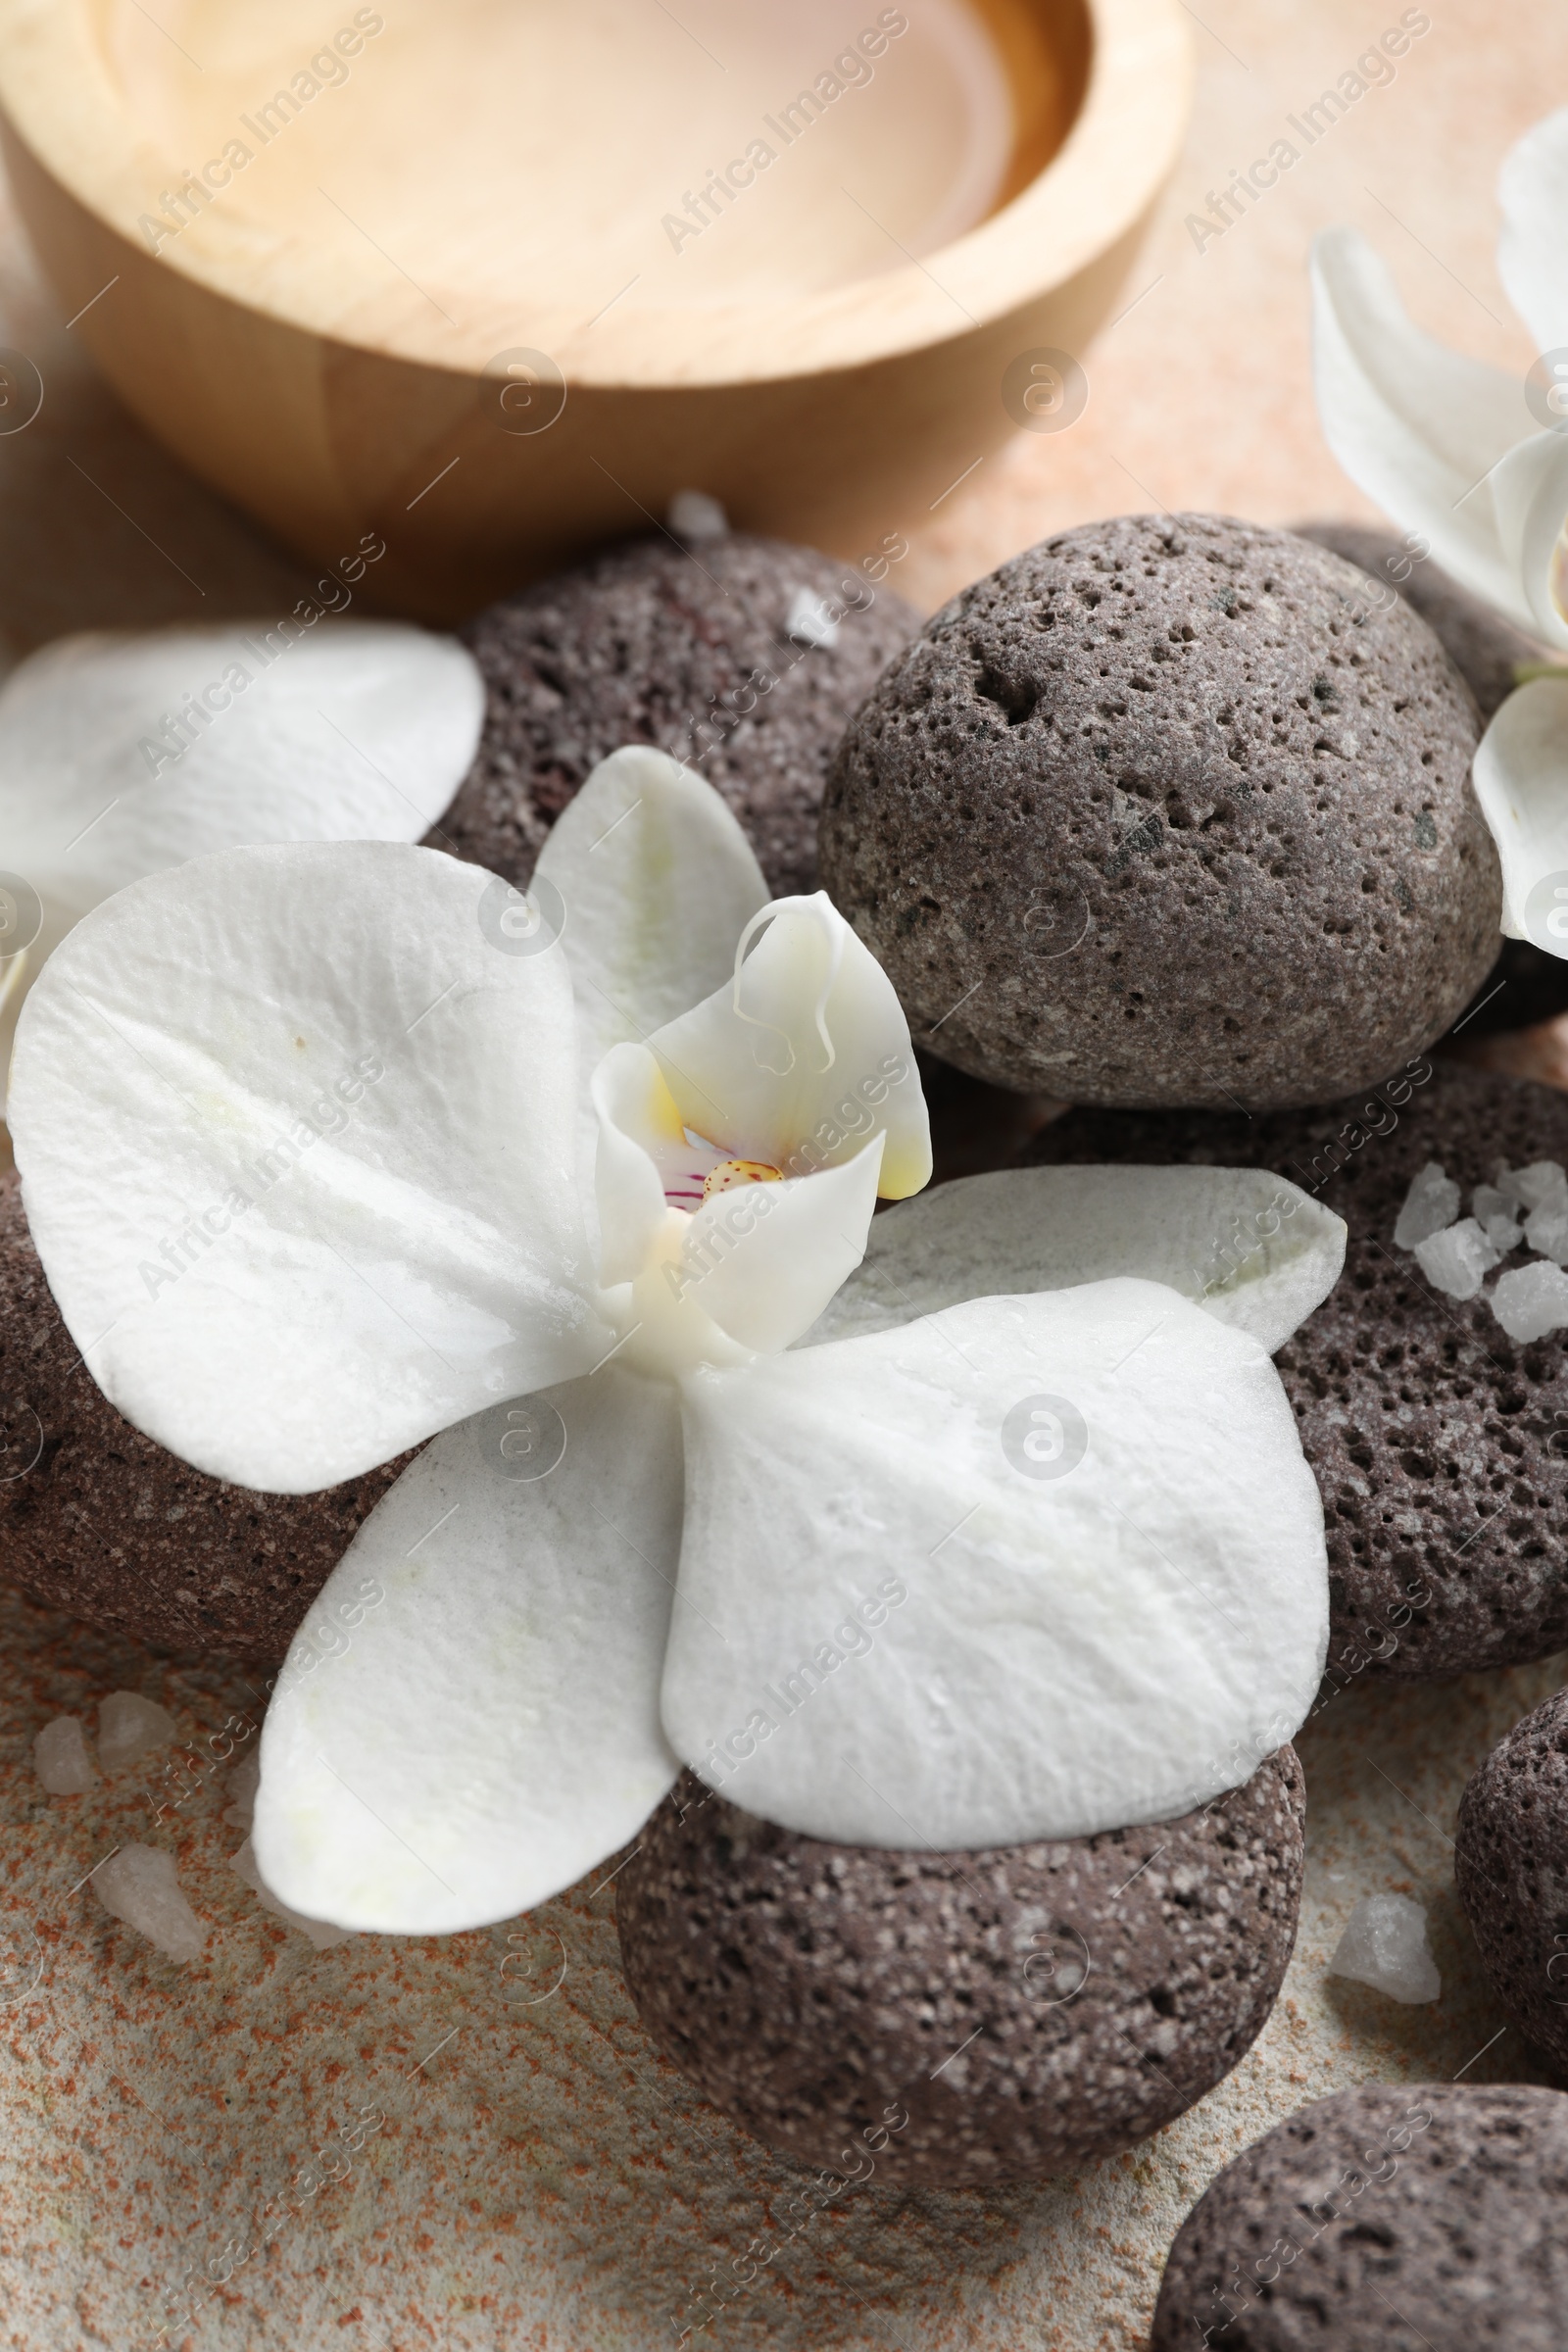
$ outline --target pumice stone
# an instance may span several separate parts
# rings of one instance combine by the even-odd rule
[[[956,596],[895,662],[847,730],[823,801],[822,882],[893,977],[918,1042],[979,1077],[1083,1103],[1272,1106],[1328,1101],[1379,1077],[1445,1032],[1497,956],[1502,900],[1498,860],[1468,777],[1480,731],[1473,700],[1436,636],[1405,603],[1375,610],[1362,572],[1292,534],[1210,515],[1097,521],[1036,547]]]

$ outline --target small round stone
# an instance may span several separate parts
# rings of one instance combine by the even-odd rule
[[[1413,1177],[1435,1159],[1459,1186],[1466,1215],[1474,1186],[1491,1181],[1499,1156],[1515,1168],[1549,1158],[1568,1166],[1568,1097],[1553,1088],[1418,1059],[1403,1074],[1322,1110],[1265,1114],[1073,1112],[1043,1130],[1030,1152],[1038,1161],[1189,1163],[1274,1168],[1345,1218],[1349,1229],[1346,1269],[1335,1291],[1276,1355],[1324,1501],[1330,1557],[1330,1687],[1366,1672],[1415,1680],[1534,1661],[1568,1646],[1568,1329],[1521,1346],[1510,1340],[1483,1296],[1464,1302],[1435,1291],[1393,1232]],[[1245,1250],[1245,1237],[1215,1234],[1213,1277]],[[1526,1263],[1523,1248],[1501,1263]]]
[[[687,549],[662,536],[629,542],[486,610],[463,633],[485,677],[488,707],[475,761],[451,808],[427,839],[520,885],[526,882],[551,825],[600,760],[626,744],[654,744],[689,763],[718,790],[743,825],[775,896],[816,888],[816,827],[824,778],[844,725],[919,625],[919,613],[888,587],[817,550],[736,532]]]
[[[281,1659],[295,1631],[358,1528],[406,1464],[411,1454],[324,1493],[298,1496],[258,1494],[205,1476],[131,1427],[100,1392],[59,1316],[26,1224],[15,1171],[0,1179],[0,1570],[32,1600],[143,1642],[195,1651],[227,1650],[272,1664]]]
[[[1568,1692],[1567,1689],[1552,1695],[1505,1736],[1467,1784],[1459,1810],[1455,1854],[1455,1883],[1486,1971],[1504,2008],[1527,2037],[1568,2075]]]
[[[1301,1769],[1289,1746],[1267,1759],[1242,1788],[1179,1821],[1068,1840],[953,1853],[859,1848],[802,1838],[739,1811],[687,1773],[655,1815],[618,1882],[617,1927],[627,1984],[651,2036],[719,2108],[781,2155],[896,2183],[969,2186],[1042,2176],[1127,2147],[1185,2111],[1237,2064],[1270,2014],[1294,1942],[1301,1884],[1304,1802]]]
[[[1130,517],[1080,527],[1032,550],[955,598],[889,671],[847,731],[823,802],[822,882],[890,973],[918,1038],[963,1068],[1001,1084],[1111,1105],[1319,1102],[1371,1080],[1443,1033],[1496,956],[1501,900],[1497,858],[1468,781],[1478,731],[1473,701],[1433,633],[1404,603],[1373,611],[1363,573],[1294,535],[1211,516]]]
[[[1307,2105],[1257,2140],[1218,2176],[1185,2221],[1168,2257],[1150,2341],[1152,2352],[1561,2352],[1565,2340],[1561,2219],[1568,2190],[1568,2096],[1543,2087],[1369,2082]]]

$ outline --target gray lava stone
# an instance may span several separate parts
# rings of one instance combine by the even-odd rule
[[[1568,1689],[1553,1694],[1503,1738],[1467,1785],[1460,1806],[1455,1854],[1455,1882],[1488,1977],[1506,2010],[1526,2035],[1561,2069],[1568,2074]]]
[[[1561,2352],[1568,2341],[1568,2248],[1561,2222],[1568,2191],[1568,2097],[1550,2088],[1366,2083],[1304,2107],[1255,2142],[1221,2173],[1186,2220],[1168,2257],[1151,2339],[1151,2352]]]
[[[1500,870],[1468,779],[1479,727],[1472,698],[1433,633],[1403,603],[1373,612],[1362,573],[1323,549],[1287,533],[1212,516],[1128,517],[1078,528],[1030,551],[954,599],[889,672],[847,731],[824,800],[820,861],[824,885],[891,973],[919,1041],[978,1076],[1081,1102],[1134,1105],[1313,1102],[1368,1082],[1444,1032],[1497,955]]]
[[[51,1296],[25,1221],[15,1171],[0,1182],[0,1573],[36,1602],[154,1645],[199,1651],[227,1650],[270,1663],[280,1661],[300,1621],[362,1523],[412,1455],[316,1495],[260,1494],[202,1475],[135,1429],[113,1408],[87,1371]]]
[[[1568,1331],[1521,1346],[1510,1340],[1482,1297],[1464,1303],[1432,1290],[1411,1253],[1394,1248],[1393,1230],[1413,1175],[1435,1158],[1460,1186],[1467,1214],[1471,1188],[1491,1178],[1499,1155],[1515,1167],[1547,1157],[1568,1164],[1568,1097],[1554,1089],[1438,1061],[1417,1061],[1413,1072],[1320,1110],[1262,1114],[1072,1112],[1038,1135],[1030,1155],[1041,1162],[1180,1162],[1274,1168],[1346,1218],[1349,1234],[1345,1273],[1335,1291],[1275,1357],[1325,1502],[1330,1573],[1329,1690],[1364,1673],[1420,1680],[1545,1658],[1568,1643]]]
[[[1304,1801],[1301,1769],[1289,1746],[1266,1760],[1244,1788],[1176,1822],[1073,1839],[956,1853],[871,1849],[808,1839],[764,1823],[712,1795],[688,1772],[654,1816],[616,1885],[618,1929],[627,1984],[654,2041],[727,2114],[778,2153],[843,2172],[870,2150],[881,2182],[960,2186],[1038,2177],[1131,2145],[1186,2110],[1238,2064],[1272,2009],[1294,1942],[1301,1885]]]
[[[775,896],[815,889],[817,815],[827,768],[845,724],[920,624],[918,612],[888,587],[817,550],[733,533],[686,548],[663,536],[635,540],[486,610],[463,633],[486,679],[487,712],[473,767],[429,841],[520,884],[526,882],[550,826],[599,760],[625,744],[653,744],[688,761],[719,791],[743,824]],[[791,606],[800,590],[849,606],[831,647],[796,643],[786,632]]]
[[[1554,659],[1550,652],[1459,585],[1431,560],[1414,561],[1404,541],[1378,528],[1339,521],[1309,521],[1298,526],[1298,533],[1345,559],[1414,610],[1437,634],[1474,696],[1483,721],[1489,721],[1516,687],[1516,666]]]

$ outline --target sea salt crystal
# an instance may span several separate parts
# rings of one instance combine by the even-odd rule
[[[1457,1299],[1470,1299],[1480,1292],[1485,1274],[1497,1264],[1500,1254],[1474,1219],[1469,1217],[1420,1241],[1413,1251],[1424,1274],[1435,1287]]]
[[[1511,1339],[1520,1343],[1539,1339],[1568,1322],[1568,1274],[1551,1262],[1540,1259],[1499,1276],[1490,1298],[1494,1315]]]
[[[1460,1207],[1460,1187],[1446,1176],[1440,1163],[1429,1161],[1413,1178],[1395,1227],[1395,1246],[1407,1250],[1453,1223]]]
[[[1546,1160],[1534,1163],[1521,1170],[1510,1170],[1500,1161],[1494,1171],[1494,1183],[1505,1195],[1527,1210],[1535,1210],[1550,1200],[1568,1200],[1568,1170],[1555,1161]]]
[[[97,1783],[98,1775],[87,1748],[81,1722],[74,1716],[62,1716],[41,1729],[33,1740],[34,1766],[41,1784],[49,1794],[74,1794],[86,1792]]]
[[[684,543],[699,543],[727,536],[729,528],[728,516],[721,503],[703,491],[688,488],[677,492],[671,500],[667,514],[667,525],[673,536]]]
[[[348,1939],[353,1932],[299,1914],[270,1891],[261,1877],[255,1859],[251,1840],[248,1837],[230,1860],[229,1867],[256,1894],[263,1905],[287,1925],[305,1934],[318,1950],[330,1948]]]
[[[260,1784],[260,1764],[259,1751],[254,1749],[227,1774],[223,1788],[229,1800],[222,1817],[225,1822],[248,1833],[252,1826],[255,1802]]]
[[[106,1775],[112,1775],[139,1761],[145,1755],[170,1744],[177,1738],[177,1727],[171,1715],[162,1707],[133,1691],[114,1691],[101,1702],[98,1723],[98,1747],[100,1762]]]
[[[173,1858],[166,1852],[135,1843],[122,1847],[92,1874],[91,1883],[103,1907],[152,1941],[168,1958],[182,1962],[198,1959],[205,1946],[207,1931],[197,1918],[179,1886]]]
[[[1377,1893],[1364,1898],[1353,1908],[1330,1964],[1330,1974],[1372,1986],[1399,2002],[1414,2005],[1439,1999],[1443,1984],[1428,1942],[1426,1911],[1419,1903],[1396,1893]]]
[[[1560,1264],[1568,1262],[1568,1193],[1561,1198],[1551,1197],[1530,1214],[1525,1223],[1524,1236],[1530,1248]]]
[[[812,595],[808,589],[800,588],[795,591],[786,621],[786,633],[791,640],[814,648],[828,650],[837,644],[840,633],[839,623],[830,616],[824,599]]]
[[[1472,1199],[1473,1215],[1500,1255],[1505,1255],[1520,1245],[1523,1227],[1514,1213],[1514,1205],[1509,1197],[1495,1187],[1483,1184],[1475,1189]]]

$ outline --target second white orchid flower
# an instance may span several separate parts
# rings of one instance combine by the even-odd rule
[[[1405,530],[1422,534],[1440,565],[1470,592],[1551,649],[1568,648],[1568,108],[1535,125],[1506,158],[1497,188],[1504,220],[1497,264],[1507,292],[1537,340],[1541,358],[1527,379],[1452,352],[1412,325],[1386,268],[1359,233],[1343,226],[1320,235],[1313,254],[1315,389],[1325,436],[1345,471]],[[1478,800],[1500,852],[1504,893],[1502,930],[1559,956],[1568,956],[1568,673],[1526,681],[1494,717],[1473,771]]]
[[[211,1474],[264,1490],[321,1488],[422,1444],[309,1612],[269,1708],[254,1841],[264,1879],[297,1912],[355,1928],[452,1932],[512,1915],[565,1886],[634,1836],[685,1761],[750,1808],[788,1827],[845,1842],[981,1847],[1173,1816],[1241,1782],[1306,1715],[1327,1645],[1322,1510],[1270,1352],[1332,1286],[1344,1254],[1341,1221],[1273,1176],[1206,1168],[1041,1170],[971,1179],[871,1217],[928,1180],[928,1126],[907,1028],[884,973],[824,897],[769,902],[753,855],[719,798],[659,753],[631,750],[604,762],[556,825],[528,895],[429,850],[365,845],[226,852],[131,887],[83,921],[51,961],[22,1019],[12,1084],[27,1215],[63,1314],[105,1392],[136,1425]]]

